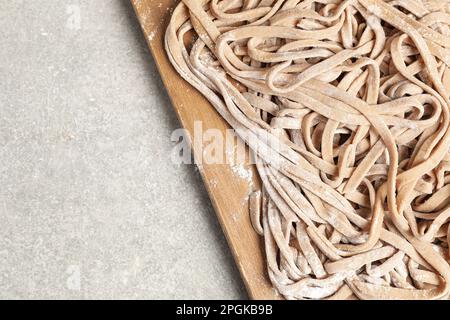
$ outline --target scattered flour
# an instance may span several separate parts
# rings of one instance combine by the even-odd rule
[[[242,215],[238,212],[236,212],[232,214],[232,218],[234,222],[238,222],[240,220],[241,216]]]
[[[163,10],[163,4],[161,1],[154,5],[149,5],[147,1],[141,0],[132,0],[135,6],[140,14],[139,18],[140,18],[142,24],[146,31],[148,40],[150,42],[154,40],[157,34],[160,30],[164,21],[163,17],[166,15]],[[155,14],[161,18],[156,21],[152,21],[156,19],[151,19],[153,13],[154,16]],[[165,7],[165,11],[171,13],[173,9],[169,7]],[[158,8],[156,13],[154,12],[155,8]]]
[[[252,168],[247,168],[242,164],[240,165],[235,165],[231,166],[231,168],[234,174],[240,178],[248,181],[249,183],[252,182],[253,177],[253,173],[251,169]]]
[[[213,189],[217,188],[218,184],[218,183],[217,179],[210,179],[209,182],[209,186],[210,184],[211,188],[215,188]]]

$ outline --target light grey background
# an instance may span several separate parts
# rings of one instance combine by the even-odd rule
[[[192,166],[176,166],[170,162],[170,135],[179,125],[145,44],[131,6],[127,0],[0,0],[0,298],[47,298],[154,299],[188,298],[199,299],[246,298],[242,284],[198,173]]]

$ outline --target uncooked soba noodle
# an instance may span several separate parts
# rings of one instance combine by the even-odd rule
[[[166,34],[165,44],[169,58],[180,75],[201,92],[240,135],[253,151],[264,190],[251,196],[251,219],[255,228],[264,238],[269,278],[277,291],[288,299],[447,299],[450,289],[449,244],[450,234],[450,0],[182,0],[175,10]],[[194,41],[187,41],[194,34]]]

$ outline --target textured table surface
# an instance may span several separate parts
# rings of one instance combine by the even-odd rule
[[[52,0],[18,1],[0,0],[0,155],[0,298],[72,298],[129,299],[178,298],[230,299],[247,297],[199,175],[193,166],[178,166],[169,161],[173,144],[170,140],[171,133],[179,127],[146,46],[128,0]]]

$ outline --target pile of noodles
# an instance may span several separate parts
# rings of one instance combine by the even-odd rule
[[[263,183],[263,190],[251,197],[251,217],[255,228],[264,238],[269,276],[275,288],[287,299],[448,299],[450,288],[449,245],[450,233],[450,1],[426,0],[182,0],[174,11],[165,39],[167,54],[179,74],[202,93],[247,143],[258,160],[257,167]],[[193,42],[186,41],[193,33],[195,37]]]

